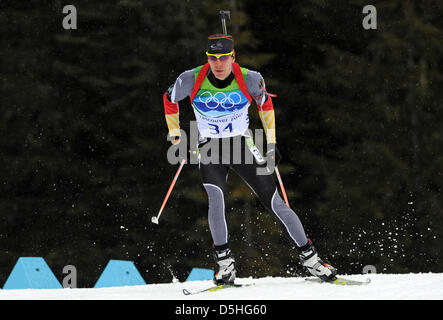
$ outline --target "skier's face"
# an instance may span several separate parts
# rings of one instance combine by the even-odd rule
[[[226,79],[230,74],[232,71],[232,65],[236,59],[232,56],[230,56],[226,59],[222,60],[218,59],[214,61],[214,60],[208,58],[208,62],[210,66],[212,72],[217,79],[222,80]]]

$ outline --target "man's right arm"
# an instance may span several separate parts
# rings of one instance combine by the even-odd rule
[[[163,95],[163,100],[165,116],[169,132],[168,135],[171,137],[180,137],[179,108],[178,102],[191,95],[195,81],[195,77],[194,70],[189,70],[182,73],[177,79],[174,84],[173,83]]]

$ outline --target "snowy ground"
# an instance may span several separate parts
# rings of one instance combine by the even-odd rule
[[[190,296],[186,296],[181,292],[185,288],[190,291],[205,288],[212,285],[212,281],[198,281],[162,284],[149,284],[145,286],[102,288],[39,290],[0,290],[0,300],[443,300],[443,273],[427,273],[425,274],[383,274],[351,275],[345,277],[350,279],[361,280],[371,279],[371,284],[364,286],[341,286],[324,283],[323,284],[306,282],[303,278],[285,278],[269,277],[257,279],[247,278],[238,279],[237,283],[255,283],[255,285],[238,289],[228,289],[215,292],[209,292]]]

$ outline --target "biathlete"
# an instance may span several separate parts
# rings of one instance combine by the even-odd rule
[[[271,173],[281,158],[276,142],[275,117],[272,96],[266,92],[264,80],[260,73],[240,67],[235,61],[234,41],[231,35],[209,35],[207,43],[207,63],[182,73],[163,95],[164,110],[170,138],[173,144],[180,144],[179,106],[178,101],[190,97],[198,128],[199,169],[203,185],[207,193],[209,205],[208,220],[215,250],[216,271],[214,273],[214,284],[233,284],[236,276],[236,262],[229,246],[229,235],[225,215],[225,196],[227,192],[228,172],[231,170],[238,174],[252,190],[266,209],[275,215],[299,250],[299,256],[302,264],[313,275],[325,281],[334,281],[337,272],[335,268],[321,260],[315,248],[307,237],[299,217],[287,206],[278,193],[276,183]],[[258,111],[265,133],[267,145],[266,158],[258,155],[248,130],[249,124],[248,109],[254,98],[258,107]],[[209,152],[201,152],[209,143],[220,148],[210,148]],[[221,145],[241,145],[238,148],[229,147],[228,152]],[[262,174],[267,170],[270,174]],[[235,139],[241,143],[235,144]]]

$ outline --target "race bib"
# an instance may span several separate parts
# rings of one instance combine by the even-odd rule
[[[229,137],[243,134],[248,129],[249,125],[248,109],[250,104],[248,100],[240,90],[224,91],[219,91],[202,88],[194,98],[193,103],[194,110],[200,134],[204,137],[219,138]]]

